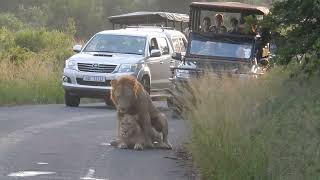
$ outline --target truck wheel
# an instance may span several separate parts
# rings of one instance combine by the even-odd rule
[[[65,105],[69,107],[78,107],[80,103],[80,97],[73,95],[72,96],[69,92],[65,91]]]
[[[146,91],[148,92],[149,95],[151,91],[151,86],[149,77],[145,76],[144,76],[141,81],[141,83]]]

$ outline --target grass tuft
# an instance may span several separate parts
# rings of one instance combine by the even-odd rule
[[[270,74],[258,79],[234,79],[223,77],[222,80],[207,76],[199,80],[191,82],[192,92],[197,95],[196,100],[191,103],[188,99],[184,99],[184,104],[188,104],[191,110],[183,114],[190,120],[192,127],[192,142],[189,148],[194,156],[195,162],[200,168],[203,178],[210,180],[281,180],[311,180],[320,178],[320,107],[319,78],[303,81],[289,78],[288,74],[279,70],[275,70]]]

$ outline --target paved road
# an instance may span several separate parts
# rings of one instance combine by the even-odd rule
[[[175,151],[159,150],[148,150],[141,152],[130,150],[124,150],[116,149],[107,145],[107,142],[115,138],[116,130],[116,115],[115,110],[109,109],[102,104],[90,104],[75,108],[68,108],[63,105],[51,105],[6,107],[0,108],[0,180],[22,179],[33,180],[126,180],[182,180],[189,179],[186,175],[186,170],[181,162],[165,157],[175,157]],[[170,118],[169,123],[169,134],[171,142],[175,149],[186,140],[186,127],[184,121]]]

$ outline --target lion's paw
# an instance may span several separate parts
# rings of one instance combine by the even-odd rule
[[[165,143],[166,149],[171,150],[172,149],[172,145],[169,143]]]
[[[143,150],[143,146],[142,145],[137,143],[137,144],[134,145],[134,150],[139,150],[139,151]]]
[[[124,143],[120,143],[118,146],[118,148],[123,149],[128,149],[128,145]]]
[[[111,146],[117,147],[119,144],[119,140],[112,140],[110,143]]]
[[[165,149],[170,150],[172,149],[172,145],[169,143],[160,143],[157,147],[161,149]]]

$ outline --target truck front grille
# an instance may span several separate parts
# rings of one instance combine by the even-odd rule
[[[118,66],[116,65],[99,64],[85,63],[78,63],[78,69],[81,71],[85,72],[89,72],[106,73],[112,73],[115,69]]]

